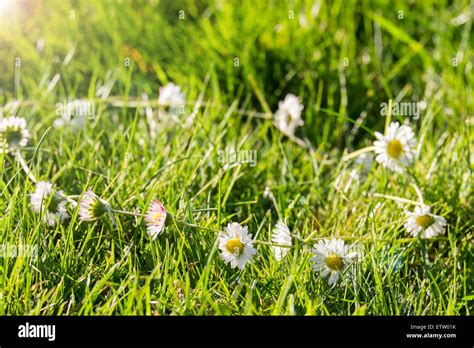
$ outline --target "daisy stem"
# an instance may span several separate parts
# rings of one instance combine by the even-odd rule
[[[256,244],[266,245],[271,246],[287,248],[294,248],[294,246],[281,244],[277,244],[270,242],[262,241],[258,240],[254,240],[253,243]]]
[[[58,191],[56,191],[56,194],[63,198],[73,205],[74,207],[77,206],[78,202],[74,199],[72,198],[75,197],[79,198],[81,196],[69,196],[62,193]]]
[[[93,101],[97,103],[101,102],[110,104],[115,107],[126,107],[130,108],[143,107],[166,107],[171,105],[170,103],[166,103],[150,100],[152,101],[141,98],[130,98],[125,100],[121,97],[112,97],[114,96],[103,99],[97,99]],[[273,113],[269,112],[257,112],[244,110],[240,109],[236,109],[236,112],[241,115],[244,115],[258,118],[267,119],[272,119]],[[193,106],[197,106],[197,108],[204,107],[216,108],[220,107],[218,104],[206,102],[200,102],[199,104],[196,102],[191,100],[184,103],[186,105]]]
[[[375,146],[370,146],[363,148],[346,155],[342,158],[343,161],[347,161],[364,153],[373,151],[375,150]]]
[[[116,209],[112,209],[113,212],[121,214],[136,216],[140,217],[144,217],[146,215],[139,213],[133,212],[121,210]]]
[[[186,222],[181,220],[175,219],[172,215],[168,213],[169,217],[177,223],[188,227],[204,230],[213,231],[211,232],[221,233],[222,231],[217,229],[211,228],[189,223]],[[147,215],[145,214],[139,213],[122,210],[116,209],[112,209],[113,212],[120,214],[131,215],[131,216],[144,217]]]
[[[374,239],[370,236],[365,237],[349,236],[338,236],[335,238],[341,239],[345,241],[349,241],[370,242],[381,242],[402,243],[400,244],[408,243],[421,240],[419,237],[410,237],[406,238],[394,239],[386,238]],[[425,239],[428,241],[437,241],[448,240],[448,237],[437,237],[433,238]],[[319,237],[312,240],[314,242],[321,240],[327,239],[329,237]],[[310,240],[307,244],[311,244]]]
[[[36,183],[37,181],[34,175],[29,168],[26,162],[20,152],[21,151],[17,151],[16,154],[19,162],[22,167],[22,168],[29,177],[32,182]]]
[[[423,197],[421,191],[417,185],[413,182],[412,184],[417,194],[419,200],[422,206],[423,204],[424,206],[424,202]]]
[[[298,145],[304,148],[308,148],[308,144],[304,142],[304,141],[297,137],[289,134],[286,134],[289,139]]]
[[[419,238],[415,237],[411,238],[391,239],[373,239],[370,237],[339,236],[338,236],[337,238],[347,241],[376,242],[408,243],[420,240]],[[219,233],[224,231],[208,227],[206,227],[176,219],[173,216],[172,218],[176,223],[187,227]],[[321,240],[327,239],[329,237],[321,237],[313,238],[313,235],[319,231],[315,231],[306,238],[304,239],[294,235],[292,237],[299,240],[302,244],[311,244]],[[258,240],[254,240],[253,243],[263,245],[286,248],[295,248],[295,245],[288,245],[278,244],[270,242]],[[420,204],[420,203],[392,196],[378,194],[374,194],[375,196],[397,200],[407,203],[414,204]],[[147,216],[144,214],[115,209],[111,209],[112,212],[123,214],[141,217]],[[447,240],[447,237],[439,237],[435,238],[430,238],[429,241],[434,241]]]
[[[390,199],[395,201],[399,201],[399,202],[422,206],[424,204],[422,203],[411,200],[406,199],[397,197],[395,196],[382,194],[378,193],[374,193],[373,196],[376,197]]]
[[[77,199],[81,197],[81,195],[69,195],[65,197],[72,199]]]
[[[420,240],[419,238],[415,237],[411,238],[391,239],[372,239],[371,237],[337,236],[337,238],[347,241],[374,242],[408,243]],[[191,228],[209,231],[217,233],[221,233],[224,231],[213,228],[201,226],[173,218],[173,220],[178,224]],[[292,237],[299,240],[302,244],[312,244],[320,240],[326,239],[329,237],[322,237],[312,238],[319,231],[315,231],[308,236],[307,238],[303,239],[294,235]],[[294,248],[297,246],[289,245],[278,244],[270,242],[258,240],[254,240],[253,243],[263,245],[286,248]],[[392,199],[406,203],[421,205],[419,202],[412,201],[393,196],[379,194],[375,193],[374,196]],[[141,217],[147,216],[144,214],[115,209],[112,209],[113,212],[123,214]],[[438,237],[436,238],[430,238],[429,241],[447,240],[447,237]]]
[[[271,113],[264,113],[249,111],[244,110],[240,109],[236,109],[236,113],[240,115],[248,116],[256,118],[267,119],[271,119],[273,118],[273,114]]]
[[[297,235],[292,233],[290,233],[290,236],[295,239],[299,240],[301,242],[305,243],[305,239],[304,239]]]
[[[421,239],[417,237],[410,238],[392,239],[387,238],[383,239],[373,239],[370,237],[365,237],[343,236],[339,236],[336,238],[346,241],[372,242],[389,242],[402,244],[414,242]],[[291,246],[262,241],[254,240],[254,244],[259,244],[278,247],[290,248],[294,248],[297,246]],[[311,244],[316,242],[320,240],[324,240],[329,237],[317,237],[319,238],[314,238],[310,240],[307,238],[303,240],[303,244]],[[445,237],[436,237],[438,238],[433,238],[427,239],[430,241],[434,241],[449,240]]]
[[[414,177],[412,177],[412,183],[411,183],[415,190],[417,194],[419,200],[422,206],[423,204],[424,206],[424,202],[422,193],[420,189],[416,183]]]
[[[303,243],[308,243],[310,240],[311,242],[311,240],[316,233],[318,233],[318,232],[316,229],[315,231],[311,233],[308,237],[303,240]]]

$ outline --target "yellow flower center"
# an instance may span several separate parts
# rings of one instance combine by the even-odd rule
[[[329,269],[334,270],[336,271],[341,269],[344,265],[342,258],[335,254],[332,254],[326,257],[326,264]]]
[[[403,146],[400,141],[399,141],[395,139],[393,140],[392,140],[388,143],[387,150],[388,154],[393,158],[397,159],[398,158],[402,155],[403,151]]]
[[[234,238],[229,240],[228,241],[226,244],[226,249],[231,253],[236,254],[234,255],[239,255],[243,252],[244,246],[244,245],[238,238]]]
[[[152,219],[154,223],[158,223],[159,221],[157,220],[160,220],[163,216],[164,215],[158,212],[154,214],[153,213]]]
[[[434,218],[429,215],[423,215],[416,218],[416,223],[424,229],[428,227],[432,224],[434,223]]]

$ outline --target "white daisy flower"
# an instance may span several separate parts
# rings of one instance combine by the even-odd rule
[[[446,221],[443,217],[436,215],[430,213],[430,206],[416,206],[414,212],[408,212],[408,218],[405,224],[408,233],[415,237],[420,236],[421,233],[421,238],[430,238],[435,237],[440,234],[444,233],[444,228],[446,225]]]
[[[288,94],[283,101],[279,101],[279,108],[275,114],[275,125],[280,131],[286,135],[293,136],[297,127],[305,124],[301,117],[301,113],[304,107],[300,102],[298,97],[292,94]]]
[[[180,87],[172,83],[167,84],[166,86],[160,87],[159,94],[158,104],[161,106],[165,106],[169,108],[169,112],[174,116],[181,112],[184,107],[185,101],[185,96]]]
[[[28,130],[26,127],[26,119],[13,116],[9,117],[0,119],[0,154],[5,147],[6,152],[10,152],[12,150],[16,150],[27,145],[30,135]]]
[[[252,235],[248,233],[248,226],[243,227],[239,224],[234,222],[227,225],[225,232],[220,234],[219,248],[223,259],[225,263],[230,263],[231,267],[233,268],[237,267],[242,270],[247,262],[249,261],[256,252],[252,245],[253,243]]]
[[[276,224],[272,234],[272,242],[276,244],[283,245],[292,246],[292,240],[288,226],[282,221],[278,221],[278,223]],[[288,252],[290,248],[274,246],[272,246],[272,250],[274,254],[277,261],[281,260],[285,257]]]
[[[98,219],[107,213],[111,213],[111,208],[108,202],[104,200],[99,197],[89,188],[84,194],[82,198],[79,203],[79,219],[82,221],[93,221]]]
[[[67,202],[62,191],[54,191],[52,183],[41,181],[36,184],[36,189],[34,193],[30,194],[30,203],[32,207],[32,210],[38,213],[43,213],[43,222],[47,223],[51,226],[55,226],[58,221],[61,223],[69,217],[66,207]]]
[[[154,200],[150,205],[145,216],[145,220],[147,225],[147,230],[153,241],[159,235],[163,232],[167,215],[166,210],[164,206],[159,200]]]
[[[356,259],[357,253],[353,252],[349,252],[349,246],[345,245],[343,240],[333,238],[333,239],[320,240],[314,247],[312,251],[314,256],[311,260],[313,263],[312,267],[315,271],[319,272],[322,277],[330,276],[328,282],[330,286],[335,283],[339,278],[339,276],[346,272],[351,263]]]
[[[380,163],[385,167],[398,173],[402,173],[404,167],[411,165],[414,161],[415,148],[417,143],[415,136],[411,128],[405,125],[400,125],[398,122],[390,123],[386,136],[376,131],[375,134],[378,140],[374,142],[376,157],[376,161]]]

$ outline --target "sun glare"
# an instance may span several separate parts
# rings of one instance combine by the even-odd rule
[[[11,8],[13,4],[13,0],[0,0],[0,14],[3,14],[7,13],[10,8],[11,10]]]

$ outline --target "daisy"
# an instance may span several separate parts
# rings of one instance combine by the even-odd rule
[[[374,143],[376,155],[376,161],[380,163],[385,167],[396,172],[401,173],[404,167],[413,164],[416,144],[417,144],[415,136],[411,128],[405,125],[400,125],[398,122],[390,123],[386,136],[378,132],[374,132],[377,139]]]
[[[315,271],[319,272],[322,277],[330,276],[328,282],[330,286],[338,280],[340,275],[344,273],[357,256],[357,253],[353,252],[349,252],[349,246],[345,245],[343,240],[332,238],[334,239],[320,240],[314,247],[313,251],[314,257],[310,259],[314,263],[312,266]]]
[[[147,225],[147,231],[153,240],[159,235],[163,232],[167,215],[166,209],[163,205],[159,200],[154,200],[150,205],[145,216],[145,220]]]
[[[79,204],[79,219],[82,221],[93,221],[98,219],[107,213],[110,213],[111,209],[109,203],[99,197],[89,188],[84,194]]]
[[[430,206],[417,206],[414,212],[408,212],[408,218],[405,224],[408,233],[415,237],[420,236],[421,233],[421,238],[430,238],[435,237],[440,234],[444,233],[444,228],[446,225],[446,221],[443,217],[436,215],[430,213]]]
[[[289,228],[283,221],[278,221],[273,231],[272,236],[272,242],[276,244],[283,245],[292,246],[292,241]],[[289,250],[289,248],[274,246],[273,245],[272,250],[277,261],[279,261],[285,257]]]
[[[237,267],[242,270],[244,267],[247,261],[249,261],[256,252],[252,245],[253,243],[252,235],[248,233],[248,227],[243,227],[239,224],[234,222],[227,225],[225,232],[220,234],[219,248],[223,259],[226,263],[230,263],[232,269],[233,268]]]
[[[275,115],[275,125],[280,131],[286,135],[293,136],[297,127],[304,125],[304,121],[301,118],[301,113],[304,107],[300,102],[298,97],[292,94],[288,94],[283,101],[279,101],[279,107]]]
[[[58,221],[61,223],[69,217],[66,208],[67,201],[64,199],[64,195],[62,191],[54,191],[52,183],[41,181],[37,183],[35,192],[30,195],[30,201],[33,211],[44,214],[43,218],[43,222],[47,223],[51,226],[55,226]]]
[[[2,118],[0,121],[0,154],[5,147],[7,153],[11,150],[16,150],[27,145],[30,136],[29,132],[26,127],[26,119],[13,116],[6,118]]]
[[[172,115],[177,115],[184,106],[185,102],[185,97],[183,92],[182,94],[181,88],[173,83],[170,83],[160,88],[159,93],[158,105],[163,106],[168,106],[169,110]]]

